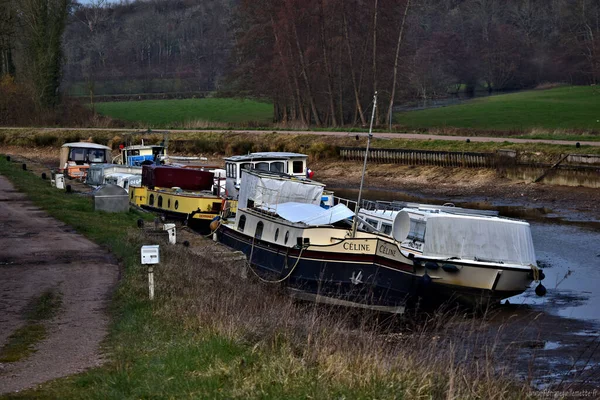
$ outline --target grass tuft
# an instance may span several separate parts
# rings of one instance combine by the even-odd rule
[[[18,329],[9,336],[7,342],[0,350],[0,362],[15,362],[24,359],[34,352],[37,344],[46,338],[47,334],[47,329],[43,322],[48,321],[55,317],[59,310],[62,304],[62,298],[61,294],[53,290],[47,290],[38,297],[32,299],[25,309],[24,315],[27,320],[26,325]]]

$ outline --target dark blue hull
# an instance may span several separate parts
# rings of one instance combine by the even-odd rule
[[[361,254],[347,254],[319,251],[317,246],[311,246],[307,249],[289,248],[249,237],[227,227],[222,226],[218,231],[219,241],[229,247],[244,253],[249,260],[253,271],[261,278],[273,282],[280,281],[287,286],[304,292],[372,306],[396,307],[405,305],[408,299],[414,296],[419,278],[414,274],[412,265],[395,265],[390,261],[375,255]]]

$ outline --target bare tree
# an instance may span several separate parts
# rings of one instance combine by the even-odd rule
[[[68,11],[71,4],[70,0],[17,0],[16,5],[18,14],[21,20],[21,37],[23,42],[26,64],[26,72],[33,89],[37,103],[44,108],[56,106],[60,100],[58,91],[61,79],[61,70],[63,58],[61,44],[62,36],[65,26]]]
[[[16,23],[15,9],[12,0],[0,0],[0,77],[7,74],[14,75],[15,71],[15,68],[13,60],[13,53]]]
[[[406,23],[406,19],[410,5],[410,0],[406,1],[405,9],[400,27],[397,43],[394,64],[394,69],[392,86],[391,91],[390,100],[386,117],[386,121],[389,121],[391,129],[391,122],[394,100],[395,102],[395,95],[397,82],[398,70],[398,66],[400,50],[401,45],[403,37],[404,29]]]

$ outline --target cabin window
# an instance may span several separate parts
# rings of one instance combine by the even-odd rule
[[[260,162],[255,164],[255,168],[258,170],[265,171],[269,171],[269,163],[265,162]]]
[[[162,207],[162,205],[163,201],[162,196],[159,195],[158,198],[158,207]]]
[[[76,162],[78,161],[82,162],[85,160],[86,156],[87,150],[82,148],[72,148],[70,152],[70,154],[69,159]]]
[[[289,231],[286,231],[286,233],[284,239],[284,244],[288,244],[287,243],[289,239]]]
[[[425,221],[419,221],[411,220],[410,223],[410,230],[407,239],[415,241],[419,241],[423,243],[424,239],[426,223]]]
[[[284,163],[282,162],[272,162],[270,166],[270,171],[275,172],[284,173]]]
[[[134,191],[132,190],[130,194],[130,198],[133,199],[134,197]]]
[[[368,218],[367,217],[366,222],[374,228],[378,228],[378,221],[376,220],[370,219]]]
[[[240,218],[238,225],[238,230],[243,233],[245,225],[246,221],[246,216],[244,215],[243,214]]]
[[[279,228],[277,228],[274,236],[274,241],[277,241],[279,233]]]
[[[126,191],[128,187],[128,181],[124,181],[124,186],[123,187]]]
[[[304,169],[304,162],[302,161],[293,161],[293,165],[292,163],[293,168],[293,172],[294,174],[298,174],[303,173]]]
[[[154,205],[154,194],[151,194],[149,198],[149,205],[152,206]]]
[[[93,162],[97,163],[106,161],[105,160],[105,151],[101,149],[90,149],[89,152],[88,156],[89,162]]]
[[[178,207],[178,200],[176,200],[174,204],[174,207],[177,211]]]
[[[167,206],[167,208],[170,208],[171,206],[171,201],[172,200],[168,199]]]
[[[256,239],[261,239],[264,227],[264,225],[262,221],[259,221],[256,227],[255,236]]]
[[[244,163],[240,165],[241,170],[251,170],[252,168],[252,163]]]
[[[392,225],[388,224],[383,224],[382,227],[382,232],[387,235],[391,235],[392,229]]]

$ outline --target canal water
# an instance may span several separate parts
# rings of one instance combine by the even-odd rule
[[[558,210],[528,209],[520,205],[484,203],[482,208],[499,210],[500,215],[526,219],[530,224],[538,263],[546,275],[543,283],[547,290],[546,297],[537,297],[534,291],[535,283],[523,294],[509,298],[507,303],[500,306],[487,322],[490,336],[497,335],[507,345],[516,346],[517,361],[515,365],[515,373],[540,388],[551,388],[557,385],[573,384],[579,387],[600,387],[600,221],[586,220],[584,216],[564,215]],[[366,200],[401,201],[435,204],[442,204],[443,200],[422,198],[409,193],[380,190],[365,190],[362,195]],[[474,208],[483,203],[476,199],[452,199],[456,206]],[[353,189],[332,189],[338,197],[356,199],[358,190]]]

